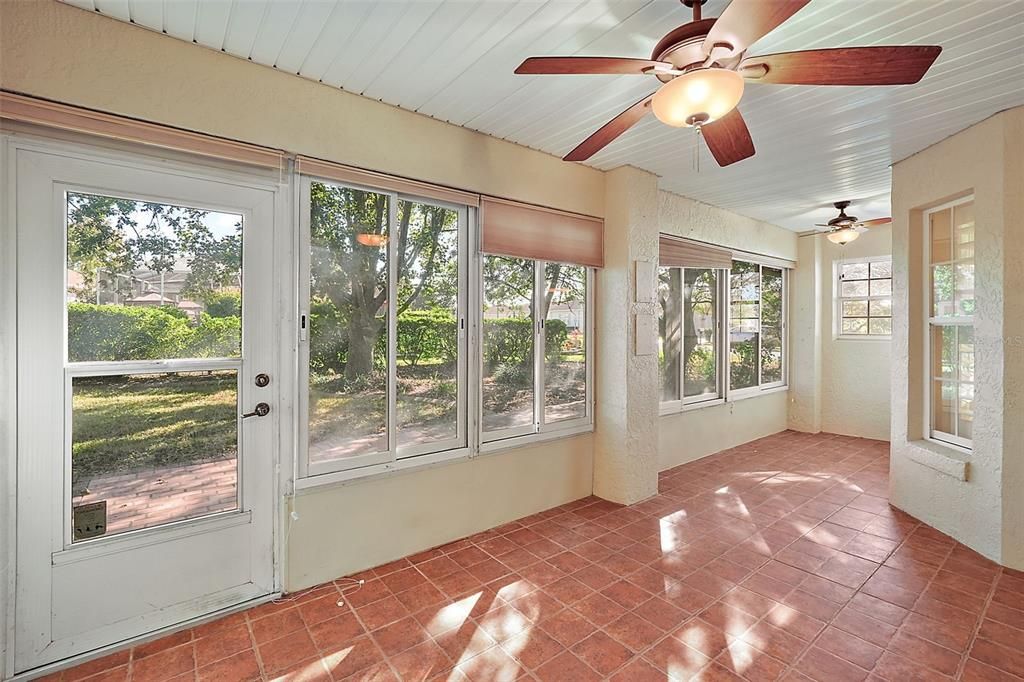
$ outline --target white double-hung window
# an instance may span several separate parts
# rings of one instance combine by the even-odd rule
[[[926,396],[927,412],[927,433],[932,439],[967,448],[971,448],[974,407],[974,324],[975,303],[974,282],[974,204],[972,197],[925,212],[926,270],[928,274],[928,313],[926,334],[927,378]]]

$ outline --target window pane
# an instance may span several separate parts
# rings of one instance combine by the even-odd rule
[[[534,297],[534,261],[496,256],[485,256],[483,262],[483,431],[491,431],[534,424],[534,337],[533,301]]]
[[[840,293],[841,297],[863,297],[868,296],[869,292],[868,281],[851,281],[849,282],[842,282],[840,286]]]
[[[873,317],[887,317],[891,316],[892,308],[892,303],[891,299],[879,299],[870,301],[869,304],[870,315]]]
[[[389,237],[389,197],[383,194],[313,182],[311,186],[310,263],[309,460],[315,462],[387,451],[387,343],[388,315],[387,244]]]
[[[587,413],[586,396],[587,359],[586,350],[586,297],[587,271],[585,267],[554,263],[547,263],[545,267],[545,280],[547,287],[544,299],[545,343],[545,423],[585,417]]]
[[[451,209],[423,203],[399,200],[397,238],[401,252],[398,256],[397,319],[397,437],[399,447],[455,439],[458,435],[459,284],[459,213]]]
[[[684,339],[684,396],[718,395],[718,379],[716,349],[718,273],[712,269],[695,269],[687,268],[683,270],[685,282],[683,319],[685,328]]]
[[[970,316],[974,314],[975,310],[974,271],[974,263],[959,263],[955,265],[956,275],[956,289],[955,293],[956,303],[956,315]]]
[[[891,279],[870,280],[869,293],[872,296],[887,296],[891,295]]]
[[[867,317],[869,304],[867,300],[854,300],[852,301],[842,301],[842,313],[844,317]]]
[[[682,350],[682,319],[681,315],[682,301],[681,268],[659,268],[658,275],[659,325],[659,368],[661,380],[661,402],[680,400],[680,361]]]
[[[237,505],[237,371],[218,371],[73,378],[72,383],[72,506],[105,505],[105,521],[98,535],[105,536],[235,509]]]
[[[961,383],[958,387],[957,433],[960,438],[971,439],[973,434],[973,413],[974,385],[967,383]]]
[[[967,203],[958,205],[953,208],[955,251],[954,255],[957,260],[974,259],[974,205],[972,201]]]
[[[783,375],[782,339],[783,335],[783,270],[763,266],[762,273],[761,374],[761,383],[770,383],[782,381]]]
[[[932,430],[954,435],[956,426],[955,422],[956,416],[957,388],[955,383],[949,382],[933,381],[932,410]]]
[[[945,210],[930,214],[929,218],[930,246],[930,253],[931,263],[940,263],[952,260],[950,210]]]
[[[957,379],[956,342],[956,326],[948,326],[933,326],[931,344],[932,378]]]
[[[945,317],[954,315],[954,270],[952,265],[932,266],[932,317]]]
[[[869,333],[873,335],[891,335],[891,318],[871,318],[869,324]]]
[[[842,334],[868,334],[868,320],[865,318],[844,318],[842,321]]]
[[[758,265],[742,261],[734,261],[731,271],[730,282],[730,385],[734,390],[758,385],[758,351],[760,284]]]
[[[892,274],[892,263],[889,259],[884,261],[874,261],[870,263],[870,276],[873,278],[891,278]]]
[[[142,360],[241,356],[241,262],[242,216],[194,208],[71,192],[67,193],[67,256],[68,358],[69,362]]]
[[[867,279],[869,274],[869,267],[867,263],[845,263],[840,266],[840,275],[843,280],[860,279]]]

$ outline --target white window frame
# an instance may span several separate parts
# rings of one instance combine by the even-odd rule
[[[475,208],[312,175],[297,174],[295,207],[299,229],[297,283],[298,300],[297,349],[296,473],[294,488],[300,490],[469,458],[484,454],[593,431],[594,417],[594,372],[595,268],[585,266],[586,280],[585,345],[587,357],[585,413],[583,417],[546,423],[544,412],[544,321],[534,320],[535,418],[533,425],[486,434],[482,430],[482,266],[484,255],[479,250],[479,211]],[[348,187],[389,196],[389,224],[397,225],[398,201],[406,200],[449,208],[460,211],[460,252],[459,314],[460,335],[458,428],[460,442],[453,444],[449,441],[397,447],[397,385],[395,372],[388,373],[388,447],[386,451],[315,463],[309,461],[308,403],[309,399],[309,335],[311,182]],[[397,316],[396,239],[388,239],[389,324],[388,364],[392,369],[397,363]],[[538,302],[545,289],[544,268],[549,261],[534,261],[535,309],[540,310]]]
[[[789,269],[780,265],[761,262],[754,258],[741,257],[732,259],[758,266],[759,278],[758,282],[759,312],[758,323],[757,366],[758,384],[748,387],[732,389],[730,379],[729,362],[726,360],[726,401],[730,402],[788,388],[788,378],[789,360],[788,355]],[[781,337],[782,357],[781,380],[765,383],[761,382],[762,369],[761,358],[763,336],[762,331],[762,311],[763,271],[765,266],[782,272],[782,309],[781,313],[782,331]],[[726,359],[729,355],[732,343],[729,338],[731,327],[731,268],[726,279],[729,283],[727,290],[728,299],[727,310],[727,326],[724,334]]]
[[[533,319],[534,339],[533,349],[534,375],[534,421],[532,425],[525,425],[487,432],[483,431],[483,411],[482,388],[483,366],[482,315],[475,322],[480,331],[476,355],[477,378],[474,383],[479,395],[476,417],[477,429],[480,441],[479,452],[484,453],[539,441],[591,431],[593,427],[593,389],[594,343],[593,339],[594,268],[571,263],[562,263],[575,267],[583,267],[586,273],[585,315],[586,391],[584,416],[547,423],[545,413],[546,347],[545,320]],[[546,265],[555,261],[533,260],[534,276],[533,299],[533,309],[539,312],[546,290]],[[483,296],[483,261],[489,254],[479,253],[474,266],[475,283],[474,288],[480,302]],[[473,310],[481,310],[479,303]]]
[[[470,341],[468,311],[470,306],[468,280],[469,239],[473,231],[470,224],[471,207],[370,187],[312,176],[299,175],[299,286],[298,400],[297,441],[298,473],[300,479],[317,479],[334,474],[342,474],[331,478],[339,480],[401,468],[404,461],[422,461],[427,463],[467,456],[471,450],[467,420],[470,397],[469,356],[472,351]],[[403,446],[398,446],[397,401],[397,281],[397,239],[389,238],[387,242],[388,306],[387,450],[314,463],[309,460],[309,365],[310,341],[308,332],[310,291],[311,207],[311,185],[315,182],[338,187],[348,187],[389,197],[389,233],[398,225],[398,203],[403,200],[451,209],[459,213],[459,269],[458,308],[459,342],[457,405],[457,434],[455,439]]]
[[[975,198],[974,193],[923,211],[922,220],[924,295],[923,353],[924,363],[923,379],[924,407],[923,424],[925,439],[947,447],[951,446],[967,453],[973,452],[973,440],[935,429],[933,423],[933,413],[932,386],[937,379],[932,375],[932,327],[971,327],[974,331],[975,325],[974,316],[932,316],[933,293],[932,266],[948,264],[954,265],[954,278],[956,264],[963,261],[954,257],[950,262],[931,263],[931,247],[930,218],[933,214],[950,210],[957,206],[973,202]],[[955,227],[951,221],[951,256],[955,256]],[[959,424],[959,406],[954,414],[956,430]],[[961,383],[958,379],[951,382],[958,388]],[[976,263],[976,257],[971,257],[972,264]]]
[[[870,314],[870,301],[892,299],[891,288],[888,296],[870,296],[870,265],[874,263],[892,261],[891,255],[834,261],[833,266],[833,338],[844,340],[871,341],[889,341],[892,336],[891,332],[887,334],[870,334],[870,315],[866,316],[868,323],[868,333],[863,335],[851,334],[843,334],[842,329],[842,322],[844,318],[842,311],[842,305],[844,301],[855,300],[868,300],[868,310]],[[843,297],[841,293],[841,274],[842,266],[861,263],[869,265],[869,279],[863,280],[869,283],[869,294],[865,296],[857,296]]]
[[[715,338],[716,376],[719,390],[714,394],[704,394],[693,396],[685,396],[685,359],[681,357],[679,363],[679,399],[660,402],[659,413],[663,415],[672,414],[713,405],[723,404],[726,400],[728,378],[727,371],[727,353],[723,353],[723,348],[726,347],[723,323],[726,319],[728,303],[728,270],[720,268],[699,268],[669,267],[665,269],[680,271],[680,285],[683,290],[680,297],[680,316],[685,315],[685,269],[712,270],[716,273],[717,305],[715,317],[716,321]]]

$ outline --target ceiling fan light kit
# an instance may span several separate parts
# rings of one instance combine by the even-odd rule
[[[744,80],[760,84],[806,85],[895,85],[916,83],[923,77],[942,51],[939,46],[884,46],[820,49],[746,57],[748,48],[790,18],[812,0],[732,0],[719,18],[702,19],[701,7],[706,0],[680,0],[693,11],[693,20],[668,32],[656,45],[650,59],[582,56],[528,58],[514,71],[518,74],[594,74],[654,76],[660,83],[659,89],[624,110],[563,157],[569,161],[585,161],[616,139],[652,111],[660,122],[676,127],[696,126],[720,167],[754,156],[755,149],[747,126],[737,107],[744,92]]]
[[[744,88],[744,79],[736,71],[714,67],[692,70],[674,78],[660,87],[652,98],[651,107],[658,121],[674,127],[699,126],[718,120],[734,109],[741,99]]]
[[[837,228],[827,233],[827,239],[833,243],[841,246],[849,243],[855,240],[859,237],[859,232],[851,226],[847,226],[845,227]]]

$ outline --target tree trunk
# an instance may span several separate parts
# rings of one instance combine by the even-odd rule
[[[365,379],[374,369],[373,353],[379,331],[380,324],[371,313],[367,315],[364,310],[358,308],[353,310],[353,314],[347,326],[348,345],[345,369],[345,377],[347,381],[353,381],[361,378]]]

